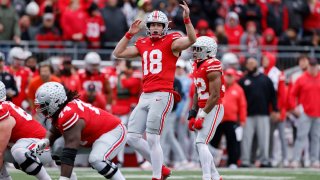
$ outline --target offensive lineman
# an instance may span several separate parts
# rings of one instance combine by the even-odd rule
[[[78,99],[79,93],[67,90],[59,83],[55,82],[48,82],[39,87],[36,93],[35,105],[37,105],[37,110],[41,112],[46,118],[51,118],[53,127],[47,135],[48,139],[44,139],[39,143],[37,145],[37,152],[41,151],[50,144],[53,144],[54,141],[62,135],[64,139],[65,144],[60,156],[61,164],[61,171],[60,180],[69,180],[71,176],[77,151],[80,146],[92,148],[89,157],[89,164],[107,179],[118,180],[123,180],[125,179],[116,165],[111,160],[117,155],[120,150],[124,148],[126,137],[126,129],[121,123],[120,119],[101,109],[97,108]]]
[[[224,79],[223,79],[221,62],[215,58],[217,50],[217,43],[211,38],[206,36],[202,36],[196,39],[198,40],[192,46],[194,63],[193,66],[193,75],[196,92],[194,96],[193,105],[189,113],[189,128],[191,131],[195,131],[196,135],[195,141],[198,154],[199,154],[203,176],[203,180],[222,180],[215,166],[212,155],[209,150],[208,144],[213,137],[217,127],[224,115],[224,108],[222,104],[222,99],[224,95]]]
[[[163,165],[163,154],[160,142],[160,136],[167,114],[172,110],[174,94],[177,102],[179,97],[173,89],[173,85],[176,65],[177,60],[182,50],[186,49],[196,41],[196,37],[194,28],[190,20],[189,15],[190,11],[186,3],[179,5],[184,9],[183,13],[184,21],[186,27],[187,37],[183,37],[178,33],[167,34],[169,22],[167,17],[163,12],[156,10],[149,14],[146,20],[147,37],[136,40],[135,46],[127,46],[132,37],[139,32],[141,20],[134,21],[126,35],[119,41],[113,53],[116,58],[130,58],[142,56],[143,82],[143,92],[136,107],[130,115],[128,127],[128,144],[133,147],[146,158],[145,159],[151,162],[153,171],[152,178],[154,180],[166,179],[170,174],[170,170]],[[142,138],[142,134],[146,131],[147,141]]]
[[[11,180],[11,178],[7,171],[3,161],[9,162],[13,162],[16,168],[21,170],[30,175],[34,175],[37,179],[46,180],[52,180],[42,165],[52,161],[50,151],[49,149],[44,150],[44,152],[40,155],[35,156],[35,154],[31,152],[35,147],[37,142],[44,138],[46,134],[46,130],[42,126],[42,125],[32,118],[32,116],[28,114],[22,109],[11,102],[6,101],[6,91],[5,86],[0,80],[0,133],[1,131],[0,140],[0,180]],[[6,155],[4,158],[4,153]],[[10,144],[14,144],[13,146]]]

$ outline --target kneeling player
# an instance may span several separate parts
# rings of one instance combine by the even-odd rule
[[[198,38],[192,46],[193,52],[193,58],[195,62],[193,65],[193,75],[196,92],[194,96],[193,105],[192,109],[189,113],[189,129],[193,131],[195,130],[196,136],[196,147],[198,151],[200,159],[203,175],[203,180],[222,180],[214,164],[213,159],[208,147],[208,144],[213,137],[216,129],[223,117],[224,113],[224,108],[222,104],[222,98],[224,95],[224,80],[222,74],[222,69],[220,61],[215,58],[217,50],[217,44],[211,37],[203,36]]]
[[[45,147],[54,142],[58,137],[63,136],[65,143],[64,148],[60,157],[61,163],[61,173],[60,180],[65,180],[70,178],[73,168],[75,159],[79,146],[88,147],[92,147],[89,157],[89,164],[107,179],[118,180],[123,180],[125,179],[116,165],[111,161],[125,145],[126,141],[126,130],[118,118],[103,110],[79,100],[77,92],[73,92],[65,89],[60,83],[53,82],[49,82],[44,84],[37,90],[36,95],[35,104],[37,108],[43,115],[52,120],[52,128],[48,134],[48,140],[42,140],[43,144],[38,144],[38,151],[41,151]]]
[[[38,179],[44,180],[50,180],[51,178],[47,173],[43,165],[52,161],[49,148],[45,150],[41,155],[37,155],[31,151],[40,140],[46,136],[46,130],[42,126],[42,125],[35,120],[21,108],[6,100],[6,89],[4,84],[0,81],[0,149],[0,180],[10,180],[11,178],[6,169],[4,162],[13,162],[16,168],[20,169],[26,173],[34,176]],[[4,158],[4,153],[6,155]]]

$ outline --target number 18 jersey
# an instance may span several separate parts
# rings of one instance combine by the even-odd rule
[[[219,60],[215,59],[208,59],[203,62],[202,61],[200,65],[199,68],[197,63],[193,63],[193,73],[194,83],[197,89],[198,101],[198,105],[200,108],[204,108],[208,99],[210,95],[209,88],[209,81],[207,77],[207,74],[211,72],[217,71],[222,73],[222,68],[221,63]],[[221,104],[222,103],[222,99],[224,95],[225,90],[224,79],[223,75],[221,75],[220,97],[217,102],[217,104]]]
[[[181,34],[177,33],[171,33],[156,41],[152,41],[149,37],[142,38],[137,40],[135,44],[142,58],[143,83],[143,92],[168,91],[173,91],[174,74],[175,75],[177,57],[173,53],[171,47],[173,41],[181,37]]]

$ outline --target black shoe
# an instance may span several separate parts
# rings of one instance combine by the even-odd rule
[[[271,163],[266,163],[268,164],[261,164],[260,167],[263,168],[271,168],[271,166],[272,168]]]
[[[251,167],[247,164],[242,164],[241,163],[240,168],[248,168]]]

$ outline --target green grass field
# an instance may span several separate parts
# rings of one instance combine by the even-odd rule
[[[225,180],[320,180],[320,173],[319,169],[256,169],[241,169],[237,170],[221,169],[220,167],[219,171]],[[136,169],[125,169],[121,169],[127,180],[151,180],[151,171],[143,171]],[[174,171],[172,175],[168,180],[201,180],[201,171]],[[104,179],[98,173],[93,170],[89,168],[76,168],[76,172],[79,180],[93,180]],[[14,180],[34,180],[34,178],[14,169],[8,169],[13,179]],[[59,173],[56,169],[48,168],[48,171],[53,179],[53,180],[57,180],[59,176]]]

